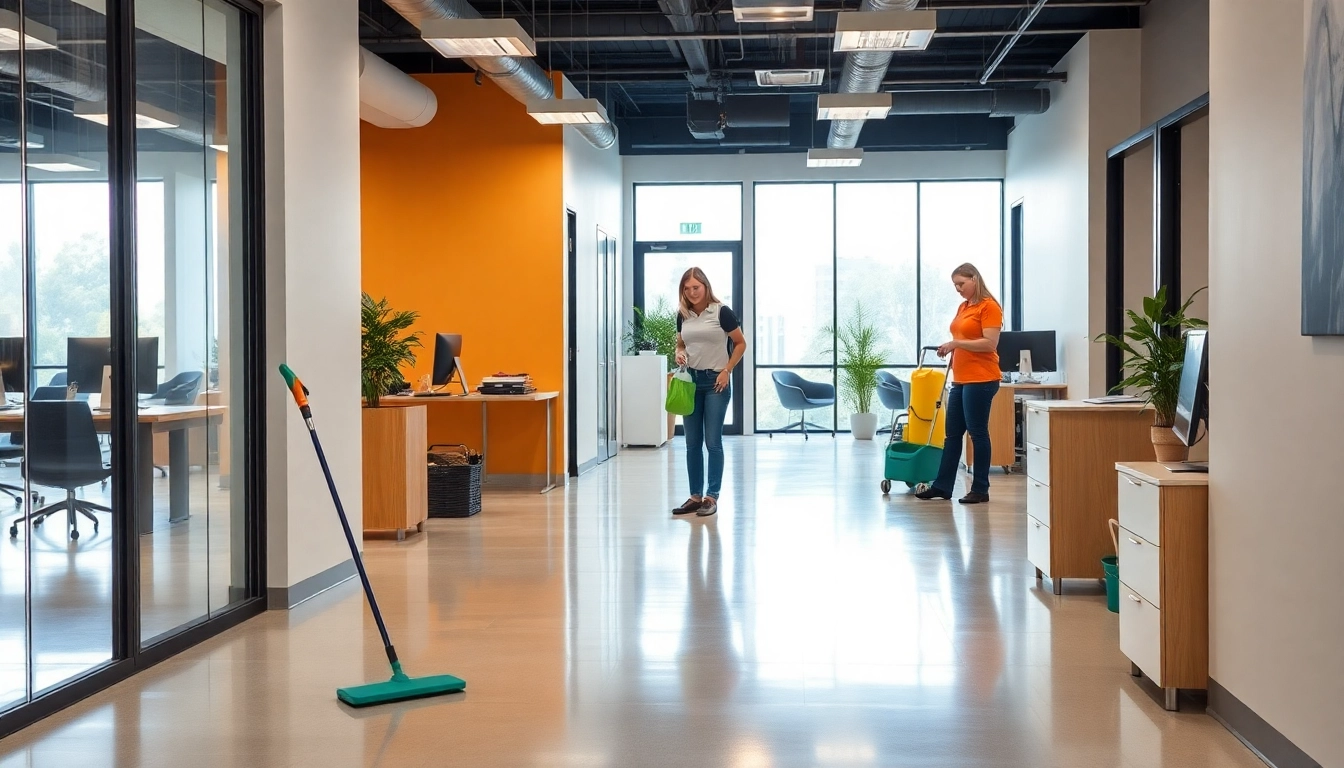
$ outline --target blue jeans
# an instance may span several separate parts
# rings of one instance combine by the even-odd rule
[[[938,475],[933,487],[950,495],[954,486],[965,434],[969,432],[974,452],[971,493],[988,494],[991,447],[988,425],[992,402],[1000,387],[999,381],[979,383],[953,384],[948,398],[945,427],[946,437]]]
[[[688,369],[696,386],[694,413],[683,417],[685,435],[687,466],[691,495],[718,498],[721,488],[724,465],[724,453],[722,445],[723,428],[732,391],[731,378],[727,388],[722,392],[715,392],[714,388],[719,372],[711,370]],[[708,486],[705,485],[705,463],[701,446],[708,449]]]

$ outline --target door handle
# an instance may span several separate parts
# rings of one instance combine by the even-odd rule
[[[1128,537],[1128,540],[1133,544],[1137,546],[1142,546],[1142,542],[1132,537]]]

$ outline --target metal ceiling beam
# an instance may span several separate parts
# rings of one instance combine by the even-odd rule
[[[1030,26],[1045,6],[1048,0],[1038,0],[1035,6],[1030,10],[1019,28],[1006,43],[988,65],[981,77],[980,82],[984,84],[1006,57],[1018,41],[1027,33]]]
[[[537,43],[594,43],[655,42],[701,40],[734,41],[741,40],[771,40],[783,38],[810,39],[834,38],[834,31],[819,30],[797,31],[781,30],[776,32],[764,33],[652,33],[605,35],[578,35],[538,36],[534,38]],[[992,37],[1076,35],[1085,34],[1096,29],[1112,29],[1108,27],[1071,27],[1067,28],[1005,29],[979,29],[942,31],[935,33],[935,39],[974,38]],[[418,37],[384,37],[380,38],[361,38],[361,45],[398,44],[422,42]]]
[[[990,10],[1015,10],[1030,9],[1034,4],[1034,0],[968,0],[931,0],[927,9],[951,11]],[[1046,10],[1109,9],[1141,8],[1149,4],[1152,0],[1054,0]],[[579,15],[586,17],[615,16],[637,16],[664,17],[662,12],[648,9],[646,5],[621,9],[606,8],[580,11]],[[817,4],[814,9],[814,15],[831,14],[854,10],[852,5],[847,8],[844,4],[828,5]],[[546,11],[538,9],[536,19],[563,18],[574,17],[574,12],[567,10]],[[707,12],[699,15],[730,15],[734,12],[730,7]]]

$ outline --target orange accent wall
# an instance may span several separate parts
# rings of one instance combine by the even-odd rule
[[[537,389],[563,392],[553,403],[553,472],[564,472],[564,276],[563,139],[560,127],[539,125],[527,115],[525,107],[488,80],[478,87],[467,73],[416,76],[436,93],[439,111],[429,125],[414,129],[383,129],[361,122],[363,289],[375,298],[386,296],[393,308],[418,311],[425,345],[414,370],[403,373],[411,383],[432,372],[434,333],[447,332],[463,334],[463,364],[471,389],[485,376],[501,371],[531,373]],[[545,473],[545,403],[491,404],[488,467],[490,473],[539,475]],[[480,405],[458,404],[429,407],[429,443],[463,443],[480,448]]]

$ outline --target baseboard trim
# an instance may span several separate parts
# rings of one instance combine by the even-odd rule
[[[599,465],[598,459],[595,457],[580,465],[575,476],[580,476],[593,469]]]
[[[272,587],[267,589],[268,610],[289,610],[314,597],[356,576],[357,572],[353,559],[348,559],[343,562],[287,588]]]
[[[1273,768],[1322,768],[1317,762],[1215,680],[1210,678],[1206,712],[1224,726],[1263,761]]]
[[[512,489],[539,490],[547,484],[547,477],[543,474],[501,474],[489,473],[482,483],[482,490],[487,491],[494,489]],[[562,471],[553,477],[553,481],[558,486],[566,485],[567,473]]]

